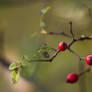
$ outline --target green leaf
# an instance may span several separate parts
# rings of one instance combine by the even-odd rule
[[[16,76],[16,84],[18,82],[20,77],[20,73],[18,72]]]
[[[26,76],[27,77],[31,75],[30,70],[30,68],[28,67],[24,67],[21,69],[22,71],[23,76]]]
[[[48,6],[47,7],[42,9],[41,11],[41,15],[45,15],[51,8],[52,7]]]
[[[9,70],[12,70],[16,68],[16,64],[15,63],[12,63],[11,65],[10,63]]]
[[[45,44],[39,49],[50,50],[54,50],[54,49],[46,44]]]
[[[14,78],[15,80],[16,76],[16,71],[14,69],[12,72],[12,78]]]
[[[12,76],[12,83],[14,84],[18,82],[19,80],[20,75],[19,71],[13,70],[11,74]]]

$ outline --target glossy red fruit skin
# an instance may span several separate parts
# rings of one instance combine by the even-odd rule
[[[63,51],[65,51],[67,48],[67,44],[63,41],[61,41],[58,45],[58,50]]]
[[[77,81],[79,78],[78,74],[72,73],[70,73],[67,77],[67,83],[73,83],[77,82]]]
[[[86,62],[88,65],[92,65],[92,55],[90,55],[86,57]]]

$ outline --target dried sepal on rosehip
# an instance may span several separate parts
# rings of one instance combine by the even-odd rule
[[[67,43],[66,43],[63,41],[61,41],[58,45],[58,50],[63,51],[65,51],[67,48]]]
[[[77,81],[79,78],[78,74],[72,73],[70,73],[67,77],[67,83],[73,83],[77,82]]]

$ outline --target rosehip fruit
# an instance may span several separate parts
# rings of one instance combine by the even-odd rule
[[[67,49],[67,44],[63,41],[61,41],[58,45],[58,49],[61,51],[63,51]]]
[[[86,62],[88,65],[92,65],[92,55],[86,57]]]
[[[70,73],[67,77],[67,83],[75,83],[78,79],[79,78],[78,74],[72,73]]]

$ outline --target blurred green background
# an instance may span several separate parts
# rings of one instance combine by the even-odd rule
[[[45,17],[46,26],[46,30],[49,32],[61,32],[63,31],[69,34],[69,21],[71,20],[73,23],[73,31],[76,37],[78,37],[83,34],[86,35],[90,35],[92,32],[92,25],[91,27],[92,21],[92,10],[91,12],[92,5],[92,1],[90,0],[45,0],[17,0],[11,1],[13,0],[0,0],[0,28],[5,30],[1,30],[4,34],[4,44],[2,49],[1,47],[1,51],[0,54],[3,54],[9,60],[13,62],[19,60],[20,56],[25,55],[27,55],[32,56],[39,48],[42,42],[47,42],[50,47],[57,48],[58,41],[59,42],[63,40],[67,42],[68,43],[72,40],[61,35],[59,36],[43,35],[43,37],[40,33],[40,26],[39,28],[40,20],[40,16],[39,11],[40,13],[40,8],[44,6],[46,2],[46,4],[51,6],[51,9]],[[35,69],[33,72],[31,77],[21,78],[18,84],[14,85],[12,85],[10,81],[11,81],[10,73],[2,66],[0,68],[0,92],[52,92],[91,92],[92,90],[91,84],[92,78],[91,79],[92,75],[91,72],[84,75],[80,77],[79,81],[76,83],[71,85],[66,83],[66,76],[71,72],[79,73],[80,72],[87,68],[87,66],[85,63],[85,61],[79,62],[79,60],[73,55],[68,51],[66,51],[61,53],[54,59],[52,63],[35,63]],[[85,40],[85,41],[75,43],[72,47],[73,50],[77,52],[80,56],[86,56],[91,54],[92,52],[92,41]],[[32,69],[31,66],[30,69]]]

